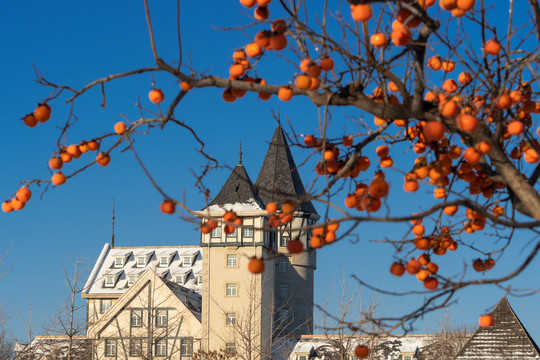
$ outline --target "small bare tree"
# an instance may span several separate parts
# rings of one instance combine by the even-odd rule
[[[434,335],[421,350],[421,355],[417,358],[420,360],[453,360],[457,355],[461,349],[467,342],[474,331],[471,327],[466,325],[458,326],[452,326],[450,320],[451,316],[447,307],[445,310],[444,316],[440,321],[437,328],[430,332]]]
[[[8,331],[1,326],[0,327],[0,359],[5,360],[11,359],[14,358],[15,343],[11,337],[9,336]]]
[[[69,261],[71,262],[69,270],[64,263],[63,267],[64,281],[68,290],[65,302],[59,306],[57,312],[47,328],[49,334],[62,336],[67,341],[66,360],[70,360],[79,359],[81,354],[75,356],[76,353],[81,353],[74,348],[74,342],[77,337],[85,334],[87,326],[85,313],[84,311],[85,307],[84,303],[80,300],[80,295],[85,288],[85,284],[84,280],[89,268],[89,264],[85,258],[81,259],[76,258]]]
[[[224,349],[219,349],[221,350],[215,350],[209,351],[199,350],[195,352],[192,359],[195,360],[217,360],[230,359],[235,357],[237,355],[229,353]]]
[[[337,360],[348,360],[355,347],[358,343],[359,335],[367,335],[362,340],[372,349],[376,348],[381,341],[378,337],[381,331],[373,320],[377,311],[378,305],[375,297],[372,297],[367,307],[363,307],[359,290],[357,286],[353,286],[344,279],[339,285],[334,281],[325,304],[321,306],[316,306],[320,314],[318,329],[323,333],[326,340],[324,345],[319,346],[316,350],[317,356],[322,356],[326,359]],[[326,310],[330,308],[330,301],[337,303],[337,309],[331,314]]]

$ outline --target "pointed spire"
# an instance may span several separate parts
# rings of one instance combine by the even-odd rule
[[[285,136],[282,127],[278,124],[271,141],[266,155],[255,183],[255,187],[262,201],[266,204],[273,201],[280,204],[288,200],[293,200],[301,203],[300,210],[304,211],[308,213],[317,214],[316,210],[311,201],[306,201],[307,195],[290,150]]]
[[[239,155],[239,160],[238,165],[242,166],[242,144],[240,140]]]

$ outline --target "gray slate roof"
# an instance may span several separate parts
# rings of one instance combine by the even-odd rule
[[[457,355],[456,360],[493,360],[497,359],[512,360],[523,360],[540,359],[540,351],[537,346],[528,333],[511,307],[506,297],[503,297],[492,312],[494,323],[491,327],[479,328],[469,341]]]
[[[112,295],[122,295],[129,287],[129,276],[141,276],[147,268],[151,268],[159,275],[163,276],[164,280],[173,281],[175,275],[184,274],[188,275],[183,286],[198,294],[201,292],[201,285],[197,284],[196,275],[202,274],[202,248],[194,246],[148,247],[113,247],[106,243],[87,281],[82,295],[103,295],[104,299]],[[105,277],[115,275],[113,286],[105,285]],[[160,266],[160,257],[168,257],[170,263],[166,266]],[[144,266],[137,266],[138,257],[143,257],[147,260]],[[121,266],[115,266],[115,258],[120,258],[124,260]],[[191,264],[183,264],[184,257],[191,258]]]
[[[279,205],[288,200],[292,200],[297,202],[301,202],[300,210],[310,213],[317,214],[317,212],[310,200],[306,201],[307,195],[290,150],[282,128],[279,125],[275,131],[256,181],[255,186],[259,196],[266,205],[269,202],[275,202]]]
[[[211,210],[219,207],[228,208],[225,210],[231,210],[233,204],[250,204],[256,208],[258,207],[261,211],[266,207],[257,194],[253,184],[243,165],[239,164],[235,168],[218,194],[205,209],[211,208]]]

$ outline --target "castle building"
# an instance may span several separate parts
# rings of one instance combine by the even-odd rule
[[[198,215],[205,221],[210,218],[220,219],[227,210],[234,210],[243,222],[243,227],[228,235],[219,227],[210,234],[202,235],[200,244],[203,249],[203,276],[206,280],[202,287],[202,325],[203,333],[202,348],[209,350],[224,347],[233,351],[268,354],[272,346],[272,339],[280,335],[309,334],[313,332],[313,312],[314,272],[316,265],[316,255],[313,249],[291,256],[285,248],[291,239],[300,239],[308,250],[309,231],[304,230],[315,223],[319,217],[312,203],[306,199],[306,193],[281,127],[277,127],[255,184],[251,180],[240,160],[217,196]],[[293,201],[299,205],[293,215],[293,221],[278,228],[269,227],[265,207],[270,202],[275,202],[279,205],[286,201]],[[265,271],[256,277],[246,270],[249,259],[254,256],[265,258]]]
[[[278,127],[274,134],[255,183],[250,178],[240,160],[216,197],[197,214],[203,223],[211,219],[220,223],[210,234],[201,234],[199,245],[181,246],[117,247],[105,244],[87,281],[82,296],[86,300],[87,320],[87,337],[48,336],[35,338],[30,344],[17,344],[15,359],[68,359],[67,354],[77,354],[76,360],[117,359],[191,359],[202,351],[201,358],[215,358],[223,355],[238,359],[262,360],[270,358],[288,360],[330,359],[355,359],[354,348],[360,344],[369,346],[372,358],[388,360],[428,360],[441,358],[441,353],[456,352],[456,359],[540,359],[540,351],[510,306],[506,298],[502,299],[492,313],[494,325],[488,328],[480,328],[472,335],[449,336],[445,334],[421,335],[342,336],[329,334],[313,336],[314,271],[316,267],[316,253],[309,246],[310,229],[319,218],[305,191],[282,129]],[[292,221],[277,227],[270,226],[265,208],[270,201],[280,205],[289,201],[296,203]],[[223,214],[232,209],[242,220],[242,226],[231,233],[224,231]],[[265,270],[258,276],[247,271],[248,261],[254,256],[265,260]],[[299,254],[290,254],[285,247],[293,238],[303,242],[305,250]],[[215,350],[218,355],[208,357]]]
[[[274,339],[280,336],[309,334],[313,332],[314,271],[316,267],[316,254],[309,246],[309,228],[320,218],[307,196],[282,129],[279,125],[274,134],[256,181],[253,183],[242,164],[242,157],[218,194],[206,207],[197,213],[203,223],[212,218],[221,224],[209,234],[201,234],[199,246],[112,247],[105,245],[90,275],[82,295],[87,301],[88,338],[94,342],[94,358],[146,358],[154,356],[176,359],[190,359],[198,348],[206,352],[217,350],[251,359],[269,358]],[[276,202],[279,206],[286,201],[292,201],[297,204],[292,221],[279,227],[272,227],[267,224],[268,215],[265,209],[268,202]],[[234,210],[244,223],[231,234],[226,233],[221,222],[224,212]],[[265,258],[265,271],[258,276],[247,271],[247,263],[252,256]],[[292,256],[285,248],[291,239],[301,239],[306,251]]]

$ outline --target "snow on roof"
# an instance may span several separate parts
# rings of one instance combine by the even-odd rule
[[[313,342],[306,342],[302,343],[298,343],[298,345],[294,347],[294,352],[299,353],[309,353],[314,350],[315,347]]]
[[[105,275],[118,275],[123,272],[123,269],[118,269],[115,268],[111,269],[105,269],[103,273]]]
[[[420,349],[428,344],[432,337],[428,335],[406,335],[354,336],[345,336],[341,340],[338,336],[332,335],[310,335],[299,338],[290,354],[289,359],[296,360],[297,354],[309,354],[316,353],[319,357],[326,353],[335,351],[337,342],[344,346],[347,352],[353,352],[355,346],[360,344],[369,346],[375,353],[387,354],[389,359],[399,358],[400,353],[415,353],[417,349]]]
[[[194,273],[202,273],[202,248],[194,246],[146,247],[112,248],[106,243],[87,281],[85,291],[82,296],[111,295],[114,296],[120,295],[126,291],[128,287],[127,275],[135,275],[143,273],[147,268],[151,268],[159,275],[164,275],[164,280],[172,280],[172,272],[178,273],[178,269],[183,269],[180,271],[186,271],[190,270]],[[201,291],[201,285],[197,283],[196,278],[189,278],[183,286],[199,294]],[[113,287],[105,287],[103,279],[107,275],[115,275],[119,277]],[[171,260],[167,266],[160,266],[159,255],[167,255],[171,257]],[[122,256],[126,256],[129,252],[129,256],[121,267],[115,265],[114,259]],[[189,256],[194,257],[190,266],[185,266],[182,262],[182,256]],[[141,266],[137,263],[136,258],[142,256],[147,256],[147,261],[145,266]]]
[[[241,203],[237,202],[232,204],[228,203],[221,205],[213,205],[209,206],[206,210],[213,212],[225,211],[229,211],[231,210],[237,212],[245,211],[264,210],[255,199],[251,198],[246,201]]]
[[[17,359],[26,359],[24,358],[35,359],[48,358],[58,360],[63,360],[68,358],[69,338],[66,336],[36,336],[30,344],[16,344],[14,350],[17,354]],[[91,341],[84,336],[74,336],[72,339],[73,342],[71,356],[76,359],[85,360],[90,360],[91,356]]]
[[[120,251],[117,253],[116,253],[114,257],[120,257],[129,256],[131,253],[131,251],[127,250],[125,251]]]
[[[193,269],[189,268],[181,267],[183,268],[171,269],[171,273],[174,275],[176,274],[180,275],[189,274],[192,270]]]
[[[170,272],[168,268],[157,268],[156,270],[156,274],[158,274],[158,275],[163,277],[164,276],[165,276]]]
[[[181,257],[182,256],[193,255],[191,256],[197,255],[199,254],[200,248],[196,247],[192,247],[190,248],[186,248],[177,250]]]
[[[134,249],[133,254],[136,256],[148,256],[153,254],[154,252],[154,250],[144,249]]]
[[[139,275],[143,273],[145,269],[146,268],[133,268],[129,269],[125,269],[126,276],[127,275]]]
[[[160,249],[156,251],[156,255],[159,256],[172,256],[176,254],[177,252],[176,250],[164,249]]]

